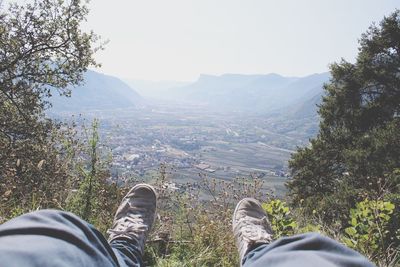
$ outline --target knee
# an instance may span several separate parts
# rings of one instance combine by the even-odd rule
[[[60,210],[46,209],[43,210],[39,210],[27,213],[14,218],[6,222],[2,226],[2,228],[7,227],[17,228],[18,227],[24,227],[27,225],[38,227],[42,227],[44,225],[53,225],[55,226],[61,224],[79,224],[84,221],[72,213]]]

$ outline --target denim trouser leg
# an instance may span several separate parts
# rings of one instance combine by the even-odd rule
[[[124,240],[120,239],[122,240],[115,240],[110,243],[110,245],[115,253],[117,258],[120,265],[121,266],[133,266],[138,267],[143,266],[142,257],[137,245],[132,243],[134,241],[130,240]]]
[[[292,266],[307,267],[311,266],[320,267],[351,267],[369,267],[375,266],[361,255],[353,250],[331,239],[315,233],[308,233],[289,237],[281,238],[267,245],[260,245],[248,253],[243,260],[243,267],[264,267],[268,266],[281,267],[294,267]]]
[[[115,240],[110,246],[102,234],[91,225],[73,214],[66,212],[50,210],[43,210],[20,216],[0,225],[0,266],[5,266],[9,267],[18,266],[102,266],[141,266],[141,257],[139,251],[134,245],[124,240]]]

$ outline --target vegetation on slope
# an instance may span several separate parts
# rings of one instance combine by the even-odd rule
[[[400,64],[400,10],[385,18],[379,25],[374,25],[361,37],[358,57],[354,64],[344,61],[331,65],[331,81],[325,85],[325,95],[319,110],[321,118],[320,128],[318,136],[310,141],[310,147],[301,148],[292,157],[290,164],[293,178],[287,184],[290,191],[291,202],[295,206],[304,206],[306,214],[316,213],[320,215],[323,221],[330,225],[338,223],[341,229],[350,229],[345,232],[357,236],[354,232],[362,229],[360,222],[353,209],[364,209],[363,216],[367,213],[375,214],[368,223],[371,227],[377,222],[375,216],[378,211],[388,208],[393,215],[388,223],[388,235],[381,234],[379,249],[398,249],[400,242],[398,235],[399,223],[400,159],[400,86],[399,68]],[[354,246],[364,252],[359,243]],[[372,236],[364,236],[369,240],[373,240]],[[378,248],[370,244],[375,252]]]
[[[294,177],[287,183],[290,191],[287,201],[277,200],[261,191],[262,180],[238,178],[229,182],[202,177],[199,185],[187,184],[184,192],[170,190],[167,170],[161,165],[159,177],[153,181],[159,195],[159,220],[150,238],[145,258],[148,265],[165,266],[238,266],[238,258],[231,230],[231,217],[235,205],[241,198],[251,196],[260,199],[269,215],[277,237],[311,231],[319,231],[336,239],[359,251],[381,266],[391,266],[399,263],[399,206],[400,152],[399,133],[400,95],[398,70],[400,65],[400,12],[396,11],[377,26],[372,26],[360,41],[360,52],[355,65],[344,61],[331,66],[331,80],[325,87],[326,95],[319,111],[322,119],[319,134],[308,147],[299,149],[290,162]],[[109,152],[99,138],[96,120],[90,128],[78,135],[76,126],[57,123],[45,117],[44,111],[48,105],[45,100],[55,88],[68,96],[68,86],[80,83],[88,66],[96,64],[92,58],[97,37],[91,33],[83,33],[78,26],[87,16],[87,8],[79,1],[62,1],[38,0],[25,6],[12,5],[8,10],[0,9],[0,41],[2,48],[0,59],[0,218],[4,221],[25,212],[45,208],[57,208],[74,212],[95,225],[103,232],[109,227],[114,212],[126,189],[109,180]],[[203,197],[204,190],[212,197],[208,200]]]

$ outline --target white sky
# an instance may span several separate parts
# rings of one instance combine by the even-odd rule
[[[103,66],[98,71],[123,78],[153,80],[194,80],[202,73],[212,74],[235,73],[268,73],[273,72],[289,76],[301,76],[328,70],[328,64],[338,60],[342,57],[350,61],[354,61],[358,45],[357,40],[373,21],[377,22],[400,6],[400,0],[112,0],[92,0],[89,6],[91,11],[85,28],[91,29],[110,41],[105,50],[98,53],[96,57]]]

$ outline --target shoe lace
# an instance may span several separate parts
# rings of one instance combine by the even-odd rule
[[[136,207],[132,206],[128,202],[130,212],[115,221],[113,227],[107,231],[110,235],[111,240],[112,239],[119,236],[123,236],[131,238],[135,238],[137,240],[144,240],[146,234],[150,227],[146,223],[144,218],[148,217],[147,216],[145,207]]]
[[[234,231],[239,235],[247,242],[270,242],[272,239],[272,230],[270,227],[267,217],[265,216],[260,219],[248,216],[244,216],[239,218],[237,223],[237,227],[240,228],[240,231]]]

